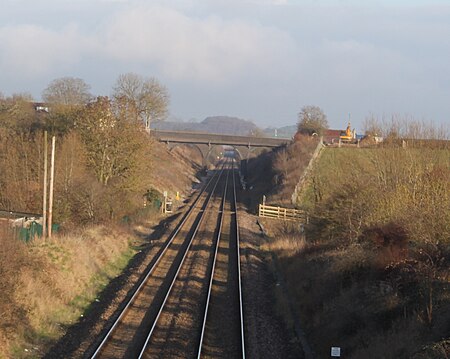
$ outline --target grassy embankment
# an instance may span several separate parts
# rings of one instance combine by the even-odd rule
[[[67,236],[57,236],[51,241],[37,240],[26,245],[20,242],[7,230],[0,232],[0,357],[41,357],[48,344],[62,334],[66,326],[76,321],[105,284],[119,273],[133,254],[130,241],[137,241],[136,232],[144,237],[149,234],[149,228],[135,228],[136,233],[118,228],[117,224],[137,216],[141,211],[144,200],[156,206],[165,191],[171,196],[181,192],[181,201],[190,192],[192,183],[197,181],[195,172],[200,171],[199,158],[183,147],[170,153],[166,146],[153,140],[145,130],[142,120],[136,112],[123,102],[124,98],[109,98],[100,96],[86,104],[51,103],[49,113],[36,111],[28,96],[14,95],[0,99],[0,209],[17,212],[38,213],[42,212],[42,197],[44,186],[44,152],[50,162],[50,140],[54,135],[56,140],[54,169],[53,220]],[[166,105],[152,103],[152,107]],[[45,132],[49,135],[45,143]]]
[[[110,280],[118,275],[137,251],[133,247],[141,241],[129,231],[119,227],[94,226],[69,235],[57,235],[51,239],[35,241],[27,244],[12,238],[4,230],[0,236],[0,286],[2,293],[0,303],[0,311],[2,315],[0,330],[0,358],[20,358],[41,357],[46,347],[62,335],[65,327],[74,323],[89,310],[89,305],[95,300],[98,293],[107,285]]]
[[[330,148],[325,150],[312,173],[299,201],[310,213],[311,223],[306,228],[306,239],[287,226],[272,233],[275,238],[266,248],[276,253],[291,296],[312,346],[318,357],[328,357],[332,346],[341,346],[346,358],[446,358],[450,353],[450,296],[449,292],[450,256],[450,151],[446,149],[384,147],[370,149]]]
[[[67,327],[89,312],[90,305],[109,282],[122,272],[136,252],[136,248],[150,232],[152,227],[157,224],[161,217],[158,211],[150,206],[144,211],[140,208],[129,215],[134,218],[132,227],[122,227],[111,222],[107,224],[91,224],[75,227],[71,225],[62,228],[65,235],[57,234],[50,240],[36,240],[26,244],[17,240],[5,223],[0,224],[0,323],[0,358],[39,358],[59,338],[63,335]],[[172,194],[179,190],[185,197],[194,178],[198,163],[182,151],[175,155],[170,155],[164,147],[154,144],[151,153],[156,170],[146,174],[154,189],[167,190]],[[180,156],[189,157],[190,162],[179,160]],[[138,198],[136,206],[142,205],[142,199]]]

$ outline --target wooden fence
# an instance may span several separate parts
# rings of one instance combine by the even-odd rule
[[[273,218],[296,221],[302,221],[306,222],[306,214],[304,211],[295,209],[285,208],[277,206],[270,206],[263,204],[259,204],[259,217]]]

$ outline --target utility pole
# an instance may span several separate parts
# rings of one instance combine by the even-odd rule
[[[52,138],[52,143],[51,162],[50,177],[49,200],[48,221],[48,237],[51,238],[52,234],[52,216],[53,198],[54,176],[54,172],[55,150],[55,143],[56,139],[54,135]]]
[[[47,214],[47,166],[48,168],[47,161],[48,161],[47,157],[47,138],[48,136],[47,131],[44,131],[44,168],[43,199],[43,212],[42,233],[42,238],[46,239],[46,234],[47,234],[46,230]]]

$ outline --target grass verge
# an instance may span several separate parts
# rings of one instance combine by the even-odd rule
[[[113,278],[120,274],[137,251],[134,247],[140,240],[127,230],[119,227],[94,226],[80,231],[77,235],[63,236],[56,236],[50,240],[32,242],[26,245],[14,239],[2,239],[15,249],[16,257],[20,259],[21,267],[14,267],[13,262],[1,262],[0,267],[3,270],[17,271],[16,281],[8,300],[3,306],[13,312],[17,312],[16,320],[2,321],[0,328],[0,336],[7,338],[0,349],[0,355],[6,358],[40,358],[48,347],[62,335],[67,327],[77,321],[80,317],[88,314],[91,303],[95,301],[97,295],[108,283]]]

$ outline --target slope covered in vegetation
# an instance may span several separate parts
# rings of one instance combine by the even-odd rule
[[[243,199],[252,211],[257,211],[257,205],[262,202],[262,197],[266,195],[267,203],[269,204],[292,207],[292,194],[311,158],[314,151],[318,144],[318,139],[307,136],[298,136],[295,142],[287,146],[283,146],[272,151],[266,152],[257,157],[249,159],[244,174],[248,185],[251,189],[246,198]]]
[[[371,149],[345,148],[326,148],[315,166],[308,183],[298,200],[298,205],[308,210],[310,221],[304,234],[289,226],[272,230],[273,241],[266,247],[277,254],[279,264],[297,312],[300,316],[311,345],[319,357],[328,357],[331,346],[340,346],[346,358],[440,358],[449,356],[450,311],[449,280],[450,256],[450,151],[445,141],[434,147],[429,141],[404,148],[393,143]]]
[[[182,200],[188,196],[200,166],[194,154],[182,153],[188,149],[179,149],[171,154],[164,145],[152,141],[139,122],[121,115],[113,109],[111,102],[105,98],[100,98],[87,106],[67,107],[45,115],[36,112],[28,101],[13,99],[0,100],[0,209],[33,213],[42,213],[43,171],[43,129],[56,136],[54,214],[54,222],[60,224],[60,230],[50,239],[37,238],[29,243],[21,242],[6,220],[0,220],[0,358],[30,358],[41,357],[52,343],[64,333],[67,327],[81,318],[102,289],[126,267],[132,257],[147,244],[146,238],[161,218],[158,206],[162,191],[168,191],[172,197],[179,191]],[[144,198],[148,207],[143,208]]]

